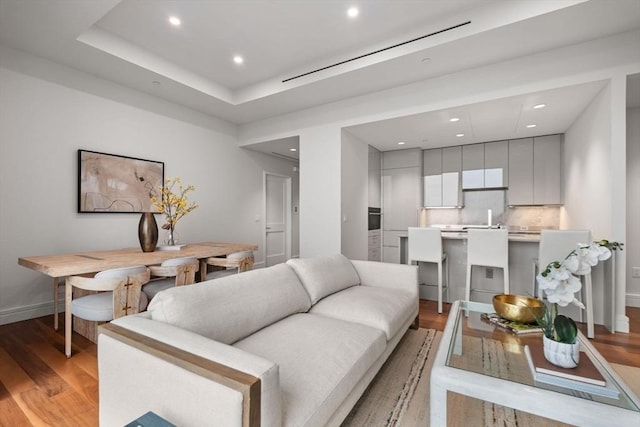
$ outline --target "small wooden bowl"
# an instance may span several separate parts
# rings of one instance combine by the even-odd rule
[[[536,321],[536,317],[540,318],[544,315],[545,308],[544,304],[541,300],[529,297],[509,294],[500,294],[493,297],[493,305],[497,314],[506,319],[523,323],[532,323]]]

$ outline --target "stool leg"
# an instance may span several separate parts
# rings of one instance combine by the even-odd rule
[[[591,274],[587,274],[585,277],[585,303],[587,315],[587,338],[594,338],[594,331],[593,308],[592,285]]]
[[[442,314],[443,310],[443,284],[442,279],[443,281],[442,268],[442,261],[441,261],[437,263],[438,267],[438,313]]]
[[[450,293],[449,289],[450,285],[449,276],[449,262],[447,257],[445,257],[444,262],[446,263],[445,266],[445,270],[446,278],[445,276],[446,290],[446,300],[449,301],[450,299]]]
[[[509,284],[509,268],[510,267],[506,266],[503,268],[504,280],[504,292],[505,294],[509,294],[510,285]]]
[[[466,280],[465,299],[467,302],[470,301],[470,295],[471,275],[471,264],[468,264],[467,267]]]

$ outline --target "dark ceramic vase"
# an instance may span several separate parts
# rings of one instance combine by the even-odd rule
[[[138,227],[138,235],[141,248],[143,252],[152,252],[155,250],[158,239],[158,227],[153,213],[149,212],[144,212],[141,216]]]

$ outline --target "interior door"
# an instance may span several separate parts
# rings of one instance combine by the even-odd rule
[[[290,258],[291,246],[291,178],[275,174],[265,173],[264,179],[265,191],[265,237],[264,241],[265,255],[265,267],[284,262]]]

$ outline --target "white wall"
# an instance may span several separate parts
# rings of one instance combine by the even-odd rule
[[[308,129],[300,134],[300,257],[306,258],[314,256],[340,253],[341,249],[341,151],[341,130],[334,127],[318,127]]]
[[[367,216],[368,202],[368,169],[369,149],[368,144],[344,130],[342,134],[341,171],[341,208],[342,216],[341,239],[341,253],[351,259],[368,260],[368,220]]]
[[[180,176],[184,183],[195,184],[196,190],[190,198],[201,206],[181,220],[176,229],[183,241],[241,241],[262,244],[263,220],[255,221],[262,212],[263,170],[291,176],[297,181],[290,162],[237,147],[236,126],[127,89],[29,55],[2,48],[0,58],[0,324],[52,313],[52,279],[18,265],[18,257],[138,246],[137,235],[138,214],[77,214],[77,149],[85,149],[165,162],[165,176]],[[259,265],[264,255],[259,251],[255,254]]]
[[[626,304],[630,306],[640,307],[640,278],[633,278],[631,272],[632,267],[640,267],[640,108],[627,109],[627,159],[626,163],[627,167],[627,219],[626,223],[627,229],[627,238],[625,242],[625,248],[627,265],[626,280]]]

